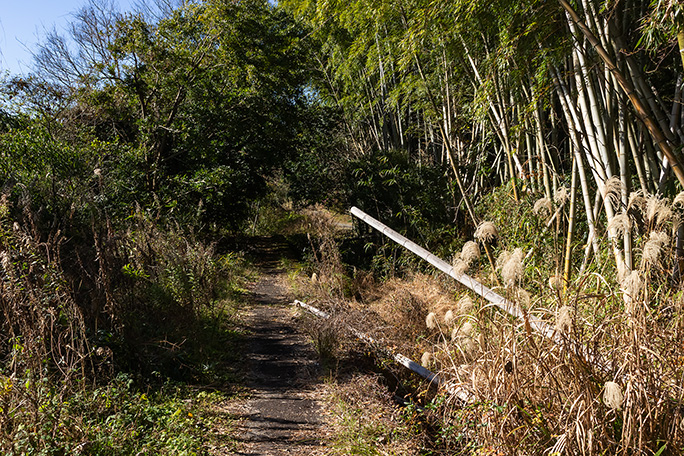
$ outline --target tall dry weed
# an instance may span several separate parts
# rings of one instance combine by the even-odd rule
[[[622,284],[622,291],[589,299],[592,289],[581,290],[555,313],[556,339],[544,338],[496,312],[478,311],[476,325],[456,327],[453,332],[453,347],[436,345],[435,360],[449,355],[456,370],[443,363],[442,375],[469,391],[470,399],[466,404],[451,397],[451,407],[445,409],[445,419],[452,423],[463,423],[456,432],[464,439],[484,448],[495,447],[503,454],[588,454],[654,454],[662,449],[662,454],[681,454],[684,449],[684,430],[680,425],[684,416],[684,387],[680,380],[684,375],[684,357],[680,354],[684,343],[684,324],[681,317],[682,301],[675,293],[660,294],[658,305],[644,301],[643,282],[638,271],[633,271]],[[543,318],[544,312],[536,313],[533,309],[528,318]],[[579,280],[586,288],[592,282]]]
[[[465,403],[445,390],[444,420],[453,431],[451,451],[456,454],[468,447],[465,442],[481,450],[494,449],[504,455],[590,455],[613,454],[675,455],[684,454],[684,343],[684,300],[679,289],[673,286],[673,243],[684,196],[677,197],[671,206],[665,198],[635,192],[629,202],[609,228],[621,235],[631,231],[636,269],[628,269],[619,277],[606,272],[617,268],[603,256],[594,257],[591,271],[565,282],[558,276],[538,275],[539,283],[526,283],[531,295],[520,289],[522,265],[513,259],[514,252],[502,252],[496,265],[508,287],[508,297],[524,307],[529,320],[543,320],[552,330],[553,336],[548,338],[536,333],[525,320],[514,320],[488,306],[476,309],[469,305],[466,318],[453,307],[449,341],[434,338],[428,350],[432,354],[434,367],[451,386],[457,385],[469,391],[470,399]],[[614,206],[620,205],[618,186],[608,188]]]
[[[4,361],[0,375],[0,450],[8,450],[6,443],[14,441],[16,436],[28,425],[52,437],[62,431],[53,426],[54,421],[42,413],[41,406],[46,393],[57,400],[64,400],[76,388],[83,388],[95,370],[82,309],[76,304],[60,264],[60,251],[65,239],[57,233],[43,241],[35,235],[35,225],[29,220],[25,226],[9,218],[10,209],[8,199],[3,196],[0,201],[0,356]],[[48,392],[45,385],[49,381],[52,386]],[[30,211],[25,211],[25,216],[31,216]]]
[[[338,298],[344,296],[345,288],[344,274],[345,272],[336,238],[337,229],[334,218],[326,209],[321,206],[317,206],[304,211],[307,234],[313,256],[313,261],[317,270],[317,275],[319,287],[323,287],[326,294],[331,294]]]

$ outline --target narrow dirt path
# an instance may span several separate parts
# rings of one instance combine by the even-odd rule
[[[249,398],[233,405],[231,413],[239,422],[237,437],[240,443],[237,455],[315,455],[324,453],[325,436],[319,399],[323,389],[320,383],[321,372],[315,351],[306,336],[298,332],[284,282],[285,271],[279,269],[279,259],[287,247],[270,239],[262,239],[256,246],[256,255],[263,275],[253,288],[254,303],[247,309],[245,318],[250,334],[246,347],[245,360],[247,364],[247,385],[250,391]]]

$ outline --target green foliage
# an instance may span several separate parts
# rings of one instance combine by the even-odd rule
[[[176,455],[195,455],[206,454],[207,446],[206,428],[210,418],[204,411],[208,402],[214,400],[207,393],[198,393],[171,383],[165,384],[157,390],[145,392],[137,388],[133,378],[121,373],[105,386],[69,395],[58,394],[46,379],[35,382],[16,378],[5,384],[4,393],[0,392],[0,402],[12,407],[12,412],[5,408],[0,435],[0,448],[6,455],[35,454],[43,455],[69,454],[126,455],[144,453]],[[35,407],[18,407],[10,402],[12,394],[21,396],[35,402]],[[19,393],[11,393],[13,389],[24,389]]]
[[[35,151],[38,156],[15,161],[16,151],[7,152],[15,170],[34,163],[36,168],[51,166],[50,177],[53,181],[66,177],[82,182],[95,169],[101,170],[100,199],[109,204],[106,208],[118,217],[123,215],[115,210],[136,204],[194,225],[240,227],[247,216],[252,202],[267,193],[266,177],[284,166],[287,161],[321,138],[306,121],[310,108],[304,94],[309,49],[302,42],[304,31],[282,10],[260,0],[236,3],[216,0],[188,4],[155,17],[139,14],[122,16],[93,1],[76,14],[72,32],[78,55],[61,45],[65,38],[55,34],[48,35],[38,54],[35,76],[5,83],[7,98],[21,99],[24,107],[46,126],[41,135],[29,138],[35,145],[47,141],[55,147]],[[16,150],[25,141],[16,135],[9,139]],[[37,170],[25,167],[26,174]]]
[[[284,167],[284,177],[288,184],[288,192],[292,199],[299,205],[320,204],[345,210],[348,202],[345,198],[346,187],[350,184],[345,179],[345,173],[349,164],[348,155],[345,151],[344,138],[340,126],[341,120],[339,110],[321,105],[318,101],[310,100],[311,105],[304,113],[304,118],[302,123],[303,129],[300,135],[300,145],[293,156],[289,157]]]
[[[346,181],[354,184],[348,190],[348,201],[384,221],[397,227],[404,226],[412,237],[429,238],[431,230],[448,224],[453,216],[450,207],[451,189],[448,180],[438,168],[429,164],[422,165],[412,162],[401,150],[375,153],[357,159],[350,164]]]

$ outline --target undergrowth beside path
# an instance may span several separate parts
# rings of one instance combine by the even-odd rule
[[[125,235],[104,234],[105,240],[97,240],[99,268],[98,276],[89,275],[91,266],[60,237],[43,242],[31,227],[30,213],[25,225],[8,220],[9,203],[0,199],[0,316],[0,453],[10,455],[37,454],[53,455],[208,454],[212,446],[229,447],[230,440],[210,432],[213,427],[231,428],[230,417],[216,414],[214,405],[240,394],[240,376],[236,366],[244,334],[237,314],[245,299],[250,269],[238,253],[218,254],[214,247],[175,227],[163,228],[138,212]]]

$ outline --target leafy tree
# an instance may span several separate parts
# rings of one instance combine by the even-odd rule
[[[301,42],[303,32],[285,12],[264,1],[254,0],[238,3],[220,0],[186,3],[159,16],[140,13],[124,15],[117,13],[108,1],[93,0],[77,14],[70,32],[77,49],[69,49],[66,39],[53,31],[37,55],[37,73],[31,79],[14,82],[13,86],[42,117],[54,135],[74,143],[95,139],[122,145],[121,156],[108,157],[102,165],[104,174],[121,177],[116,198],[125,205],[134,202],[181,215],[200,214],[202,222],[240,224],[251,201],[267,190],[263,179],[296,152],[300,140],[301,120],[308,106],[304,98],[307,51]]]

